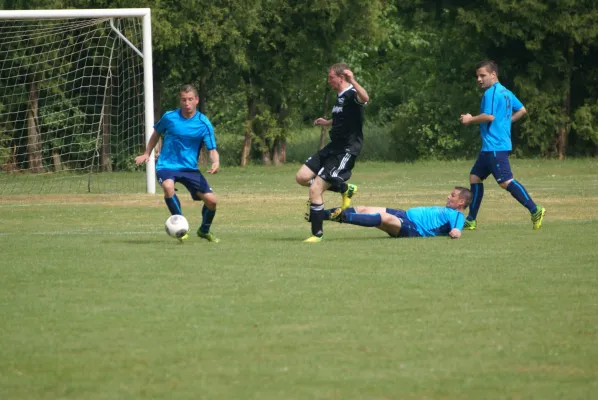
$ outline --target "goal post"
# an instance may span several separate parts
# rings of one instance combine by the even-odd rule
[[[150,8],[126,9],[21,10],[0,11],[0,194],[45,192],[54,193],[88,192],[101,193],[139,192],[139,174],[145,175],[145,192],[155,193],[155,160],[153,151],[147,164],[141,168],[134,166],[134,156],[143,151],[153,132],[154,119],[151,26]]]

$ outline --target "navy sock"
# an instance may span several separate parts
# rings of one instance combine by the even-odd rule
[[[317,204],[311,203],[310,210],[310,216],[312,235],[320,237],[324,236],[323,235],[323,221],[325,212],[324,211],[324,204]]]
[[[515,180],[512,180],[507,187],[506,190],[510,192],[512,196],[532,213],[535,213],[537,210],[537,206],[531,198],[524,187],[520,183]]]
[[[366,214],[350,213],[348,214],[343,214],[344,218],[343,217],[344,222],[351,224],[356,225],[367,227],[376,227],[380,226],[382,222],[381,217],[379,213],[373,214]]]
[[[164,200],[172,216],[173,215],[183,215],[181,207],[180,202],[176,194],[173,195],[173,196],[169,198],[165,197]]]
[[[208,233],[210,229],[211,225],[216,213],[216,210],[211,210],[207,208],[204,203],[202,210],[202,222],[199,229],[201,233]]]
[[[472,183],[470,186],[472,194],[472,201],[469,207],[469,214],[467,218],[469,220],[476,220],[477,216],[483,198],[484,192],[484,187],[483,183]]]

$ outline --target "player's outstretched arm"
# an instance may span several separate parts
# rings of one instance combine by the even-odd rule
[[[314,121],[314,126],[328,126],[332,124],[332,120],[328,120],[324,118],[319,118]]]
[[[211,167],[207,172],[210,174],[215,174],[218,172],[219,168],[219,154],[216,149],[214,149],[209,151],[209,156],[212,163]]]
[[[471,123],[480,124],[490,122],[494,120],[494,116],[492,115],[487,114],[483,113],[476,116],[472,116],[472,115],[468,113],[469,114],[462,114],[460,117],[460,122],[466,125],[473,124]]]
[[[139,165],[148,161],[151,153],[154,148],[158,142],[159,138],[159,134],[154,130],[152,135],[146,147],[146,148],[145,152],[141,155],[136,157],[135,159],[136,165]]]

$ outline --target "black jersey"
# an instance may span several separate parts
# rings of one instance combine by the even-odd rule
[[[363,144],[363,131],[362,131],[364,119],[364,104],[359,103],[356,90],[351,86],[337,96],[337,100],[335,105],[332,110],[332,126],[329,133],[331,142],[329,145],[330,150],[334,152],[345,153],[350,153],[355,155],[359,155]]]

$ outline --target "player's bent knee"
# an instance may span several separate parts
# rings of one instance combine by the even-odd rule
[[[513,181],[511,180],[513,179],[509,180],[505,182],[499,183],[499,186],[504,189],[507,190],[508,185]]]
[[[309,184],[309,180],[311,179],[304,177],[306,176],[301,175],[298,173],[297,172],[296,178],[296,182],[300,185],[304,186],[308,186]]]
[[[175,187],[174,182],[170,181],[166,181],[161,184],[165,196],[170,198],[170,197],[174,196],[175,192]]]
[[[212,210],[216,208],[217,203],[217,199],[216,196],[210,193],[203,196],[203,199],[205,206]]]
[[[470,183],[473,184],[481,183],[483,182],[481,178],[476,175],[472,175],[474,174],[470,175]]]

